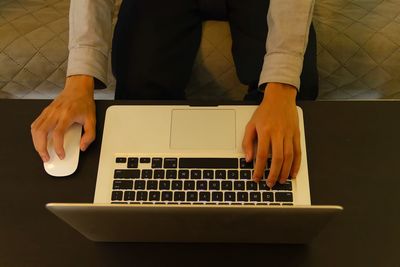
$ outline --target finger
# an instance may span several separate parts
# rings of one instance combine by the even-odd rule
[[[253,175],[253,179],[256,181],[260,181],[262,179],[265,169],[269,151],[270,145],[270,140],[269,136],[261,135],[263,134],[258,133],[258,140],[256,158],[254,171]]]
[[[297,132],[293,139],[293,150],[294,148],[293,162],[290,174],[291,178],[296,178],[300,168],[301,162],[301,151],[300,138],[300,134],[301,133]]]
[[[246,127],[244,137],[242,143],[242,147],[245,154],[246,160],[246,162],[250,162],[253,158],[254,152],[254,142],[256,137],[256,133],[257,133],[254,125],[250,124],[249,123]]]
[[[284,157],[281,171],[279,179],[279,183],[283,184],[284,183],[285,183],[289,175],[293,161],[293,138],[291,137],[284,139],[283,149],[284,149],[283,153]]]
[[[41,113],[31,125],[31,130],[34,129],[39,129],[45,120],[48,119],[47,115],[48,111],[47,113],[47,108],[45,108]]]
[[[88,119],[83,126],[84,128],[84,133],[81,139],[80,145],[80,149],[83,151],[85,151],[91,143],[95,140],[96,132],[96,121],[92,119]]]
[[[33,142],[35,149],[39,155],[42,159],[43,162],[46,162],[50,160],[50,157],[47,148],[47,140],[49,131],[54,127],[53,125],[55,124],[54,119],[49,118],[46,120],[44,120],[37,124],[41,126],[35,126],[31,128],[31,133]]]
[[[270,171],[267,180],[267,185],[271,188],[274,186],[280,174],[283,162],[283,137],[279,136],[274,137],[276,138],[272,138],[272,161]]]
[[[52,135],[53,140],[54,150],[57,155],[61,160],[65,158],[64,141],[64,137],[65,133],[72,124],[74,122],[69,119],[63,118],[58,121],[58,122],[56,126],[53,131],[53,137]]]

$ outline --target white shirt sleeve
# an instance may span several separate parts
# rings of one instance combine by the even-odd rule
[[[112,30],[112,16],[114,4],[114,0],[71,0],[69,18],[69,56],[68,61],[67,76],[78,75],[90,75],[102,83],[101,87],[105,87],[107,83],[108,58],[110,49]]]
[[[270,5],[267,17],[268,25],[269,30],[266,43],[266,53],[259,81],[259,85],[272,82],[276,82],[288,84],[298,88],[300,87],[300,76],[302,71],[304,56],[308,41],[309,31],[311,23],[314,4],[315,0],[270,0]]]

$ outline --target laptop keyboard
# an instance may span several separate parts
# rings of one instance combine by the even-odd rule
[[[253,163],[246,163],[244,158],[223,158],[165,157],[147,157],[117,156],[115,160],[115,165],[111,203],[120,204],[158,204],[163,205],[167,204],[218,205],[293,205],[293,198],[292,181],[288,180],[285,184],[276,184],[271,190],[266,184],[265,180],[268,175],[271,159],[268,160],[263,179],[258,183],[252,181]]]

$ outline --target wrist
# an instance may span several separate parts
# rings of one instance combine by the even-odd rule
[[[297,89],[293,86],[288,84],[278,83],[268,83],[264,91],[264,96],[263,101],[267,99],[276,99],[276,98],[280,99],[284,99],[291,102],[295,103],[297,94]]]
[[[63,91],[63,93],[71,93],[86,96],[92,96],[93,98],[94,92],[94,79],[92,76],[84,75],[75,75],[67,77],[65,87]]]

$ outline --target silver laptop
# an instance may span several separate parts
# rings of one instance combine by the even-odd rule
[[[257,106],[218,106],[214,107],[170,106],[113,106],[108,109],[106,115],[94,202],[93,204],[68,204],[56,203],[48,204],[47,208],[92,241],[174,242],[239,242],[262,243],[306,243],[312,240],[331,218],[342,211],[341,206],[311,206],[302,110],[298,108],[301,137],[302,160],[300,170],[296,179],[289,180],[284,184],[278,184],[270,190],[266,185],[265,178],[269,173],[270,160],[268,160],[263,181],[258,183],[251,181],[253,163],[245,163],[241,145],[246,125]]]

